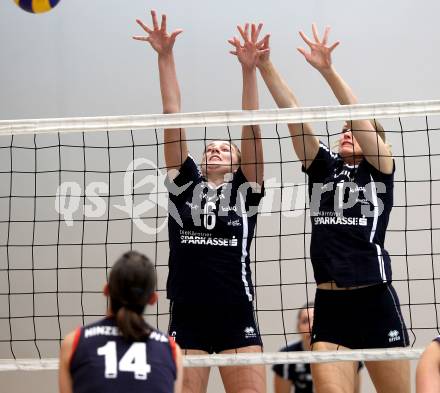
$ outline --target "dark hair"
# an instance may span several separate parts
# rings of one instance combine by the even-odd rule
[[[137,341],[143,338],[148,337],[152,329],[145,321],[142,315],[148,300],[155,290],[156,284],[156,274],[154,266],[150,260],[144,255],[135,251],[131,251],[122,255],[116,262],[112,268],[110,275],[108,284],[111,310],[116,319],[116,323],[124,339]]]

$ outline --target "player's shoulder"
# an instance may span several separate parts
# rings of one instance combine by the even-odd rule
[[[69,350],[72,348],[78,334],[78,330],[82,329],[79,326],[78,328],[68,333],[64,338],[61,344],[61,350]]]

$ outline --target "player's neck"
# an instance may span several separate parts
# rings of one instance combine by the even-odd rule
[[[357,165],[362,161],[363,157],[364,156],[354,155],[348,155],[350,156],[343,157],[345,163],[349,165]]]
[[[229,173],[210,173],[208,177],[207,178],[208,183],[212,186],[217,187],[227,182],[230,175]]]

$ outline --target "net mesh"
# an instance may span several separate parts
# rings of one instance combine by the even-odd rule
[[[190,152],[198,163],[208,141],[219,139],[229,139],[239,144],[242,124],[263,124],[266,194],[262,202],[251,255],[257,317],[266,352],[262,355],[239,355],[186,358],[186,365],[212,365],[254,362],[294,362],[298,356],[310,356],[306,362],[320,361],[353,355],[357,359],[407,357],[417,357],[421,347],[439,332],[438,306],[440,218],[440,171],[440,101],[275,110],[92,118],[0,121],[0,359],[0,369],[56,367],[56,358],[62,337],[77,326],[95,321],[104,314],[106,303],[102,290],[112,264],[126,249],[135,249],[148,255],[155,263],[158,274],[159,304],[147,309],[147,319],[161,330],[167,331],[169,312],[165,291],[168,252],[167,211],[167,191],[164,185],[165,169],[163,158],[163,127],[186,127]],[[354,351],[349,353],[274,354],[286,342],[299,337],[296,327],[296,314],[303,304],[313,300],[315,288],[309,254],[310,228],[306,182],[300,163],[294,155],[286,122],[314,121],[315,132],[323,142],[331,146],[337,138],[345,119],[381,119],[396,162],[395,199],[387,234],[386,246],[392,259],[394,284],[401,300],[402,310],[414,349],[391,351]]]

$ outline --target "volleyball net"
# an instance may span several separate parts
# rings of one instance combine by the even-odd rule
[[[169,318],[169,306],[165,291],[168,268],[168,192],[164,184],[166,173],[163,155],[163,128],[186,128],[189,149],[196,162],[200,162],[208,141],[222,139],[240,144],[241,125],[261,124],[265,163],[265,195],[259,209],[259,216],[251,251],[251,264],[257,317],[266,353],[260,354],[186,356],[186,366],[206,366],[267,363],[289,363],[346,360],[377,360],[418,357],[423,346],[439,333],[440,227],[440,101],[427,101],[309,108],[106,117],[0,121],[0,360],[0,370],[56,368],[60,342],[67,332],[103,317],[107,306],[102,290],[113,262],[125,251],[132,249],[145,253],[154,261],[158,275],[159,303],[146,309],[146,317],[150,323],[166,332]],[[333,352],[276,353],[287,342],[300,337],[296,329],[296,314],[304,304],[313,300],[315,289],[309,249],[311,231],[305,175],[294,153],[286,124],[312,122],[317,136],[330,147],[341,132],[343,121],[357,119],[380,120],[392,149],[396,164],[394,203],[385,244],[392,260],[394,285],[399,295],[412,346],[404,349],[341,351]]]

